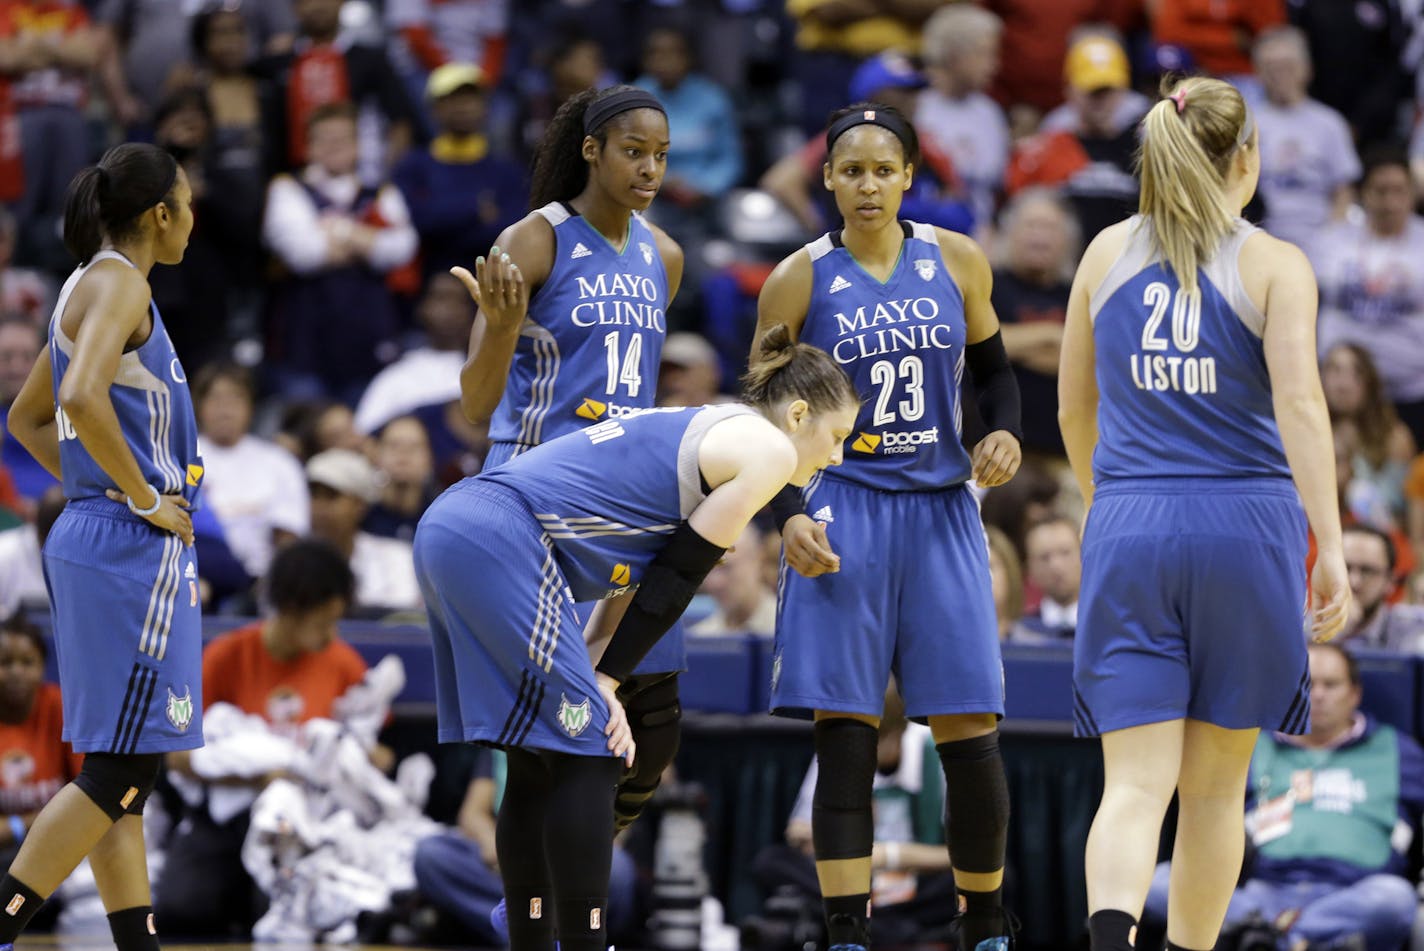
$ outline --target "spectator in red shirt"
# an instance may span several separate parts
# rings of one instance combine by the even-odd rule
[[[1152,31],[1155,42],[1181,45],[1189,51],[1204,72],[1223,77],[1249,76],[1253,73],[1251,50],[1256,37],[1267,29],[1286,23],[1286,0],[1156,0],[1148,4],[1152,17]]]
[[[267,720],[276,734],[295,734],[301,723],[316,717],[331,717],[336,699],[362,680],[367,666],[353,648],[337,636],[337,623],[353,599],[354,579],[344,557],[322,541],[304,540],[291,543],[274,556],[266,578],[266,595],[273,611],[268,617],[219,637],[205,648],[203,662],[203,697],[205,710],[223,701]],[[258,894],[240,859],[249,821],[246,810],[222,824],[215,820],[204,802],[188,810],[170,845],[164,871],[155,888],[155,912],[173,932],[197,937],[250,933]],[[168,768],[193,777],[192,752],[168,754]]]

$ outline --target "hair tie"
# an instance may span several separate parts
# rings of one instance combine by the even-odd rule
[[[1181,89],[1167,97],[1175,103],[1177,114],[1180,115],[1184,112],[1186,105],[1186,90]]]

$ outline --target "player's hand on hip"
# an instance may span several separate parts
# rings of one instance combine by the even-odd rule
[[[158,510],[150,515],[140,516],[156,527],[179,536],[186,546],[190,546],[195,542],[191,516],[187,510],[191,507],[189,502],[183,495],[161,495]],[[122,492],[115,489],[107,489],[106,494],[109,499],[127,505],[127,496]]]
[[[451,268],[450,273],[463,283],[485,317],[489,329],[499,332],[507,332],[518,328],[525,316],[528,308],[529,289],[517,264],[496,246],[492,248],[490,257],[477,257],[474,274],[462,267]]]
[[[609,709],[609,719],[604,731],[608,739],[608,749],[624,761],[626,767],[631,767],[634,761],[636,749],[625,710],[617,697],[618,682],[604,673],[596,673],[596,680],[598,688]]]
[[[1311,603],[1312,613],[1311,636],[1314,642],[1323,643],[1333,639],[1344,626],[1350,615],[1352,596],[1342,552],[1319,552],[1311,576]]]
[[[782,534],[786,563],[804,577],[814,578],[826,573],[839,571],[840,559],[830,545],[825,525],[803,514],[793,515],[784,525]]]
[[[1021,448],[1018,439],[1007,431],[997,430],[989,434],[976,445],[972,454],[972,474],[977,484],[987,489],[1004,484],[1016,474],[1022,461]]]

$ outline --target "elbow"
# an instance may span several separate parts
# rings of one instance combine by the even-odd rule
[[[62,383],[58,395],[58,406],[72,422],[83,422],[91,419],[101,395],[80,383],[71,384],[75,379],[75,374],[68,374]]]

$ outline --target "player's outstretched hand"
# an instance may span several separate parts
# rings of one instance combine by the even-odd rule
[[[608,739],[608,749],[616,755],[624,760],[625,766],[631,767],[635,756],[635,745],[625,711],[617,696],[618,682],[602,672],[596,674],[597,686],[609,709],[609,720],[604,732]]]
[[[826,573],[837,572],[840,566],[840,559],[829,543],[825,525],[802,513],[789,518],[783,527],[782,537],[787,564],[804,577],[813,578]]]
[[[1352,596],[1343,555],[1340,551],[1326,552],[1318,553],[1311,577],[1311,596],[1312,618],[1311,635],[1314,642],[1323,643],[1332,640],[1343,627],[1349,615]]]
[[[495,246],[488,257],[477,257],[474,274],[462,267],[451,268],[450,273],[462,282],[486,319],[488,327],[497,332],[514,330],[522,323],[528,308],[528,288],[518,267],[508,255]]]
[[[187,547],[193,545],[194,537],[191,516],[188,511],[190,504],[186,498],[181,495],[162,495],[159,509],[151,515],[141,516],[156,527],[177,534]],[[107,498],[122,504],[127,504],[127,495],[115,489],[110,489],[106,491]]]
[[[1010,432],[998,430],[990,433],[975,446],[972,455],[972,472],[974,480],[980,487],[989,488],[1001,485],[1013,478],[1021,463],[1021,450],[1019,442]]]

